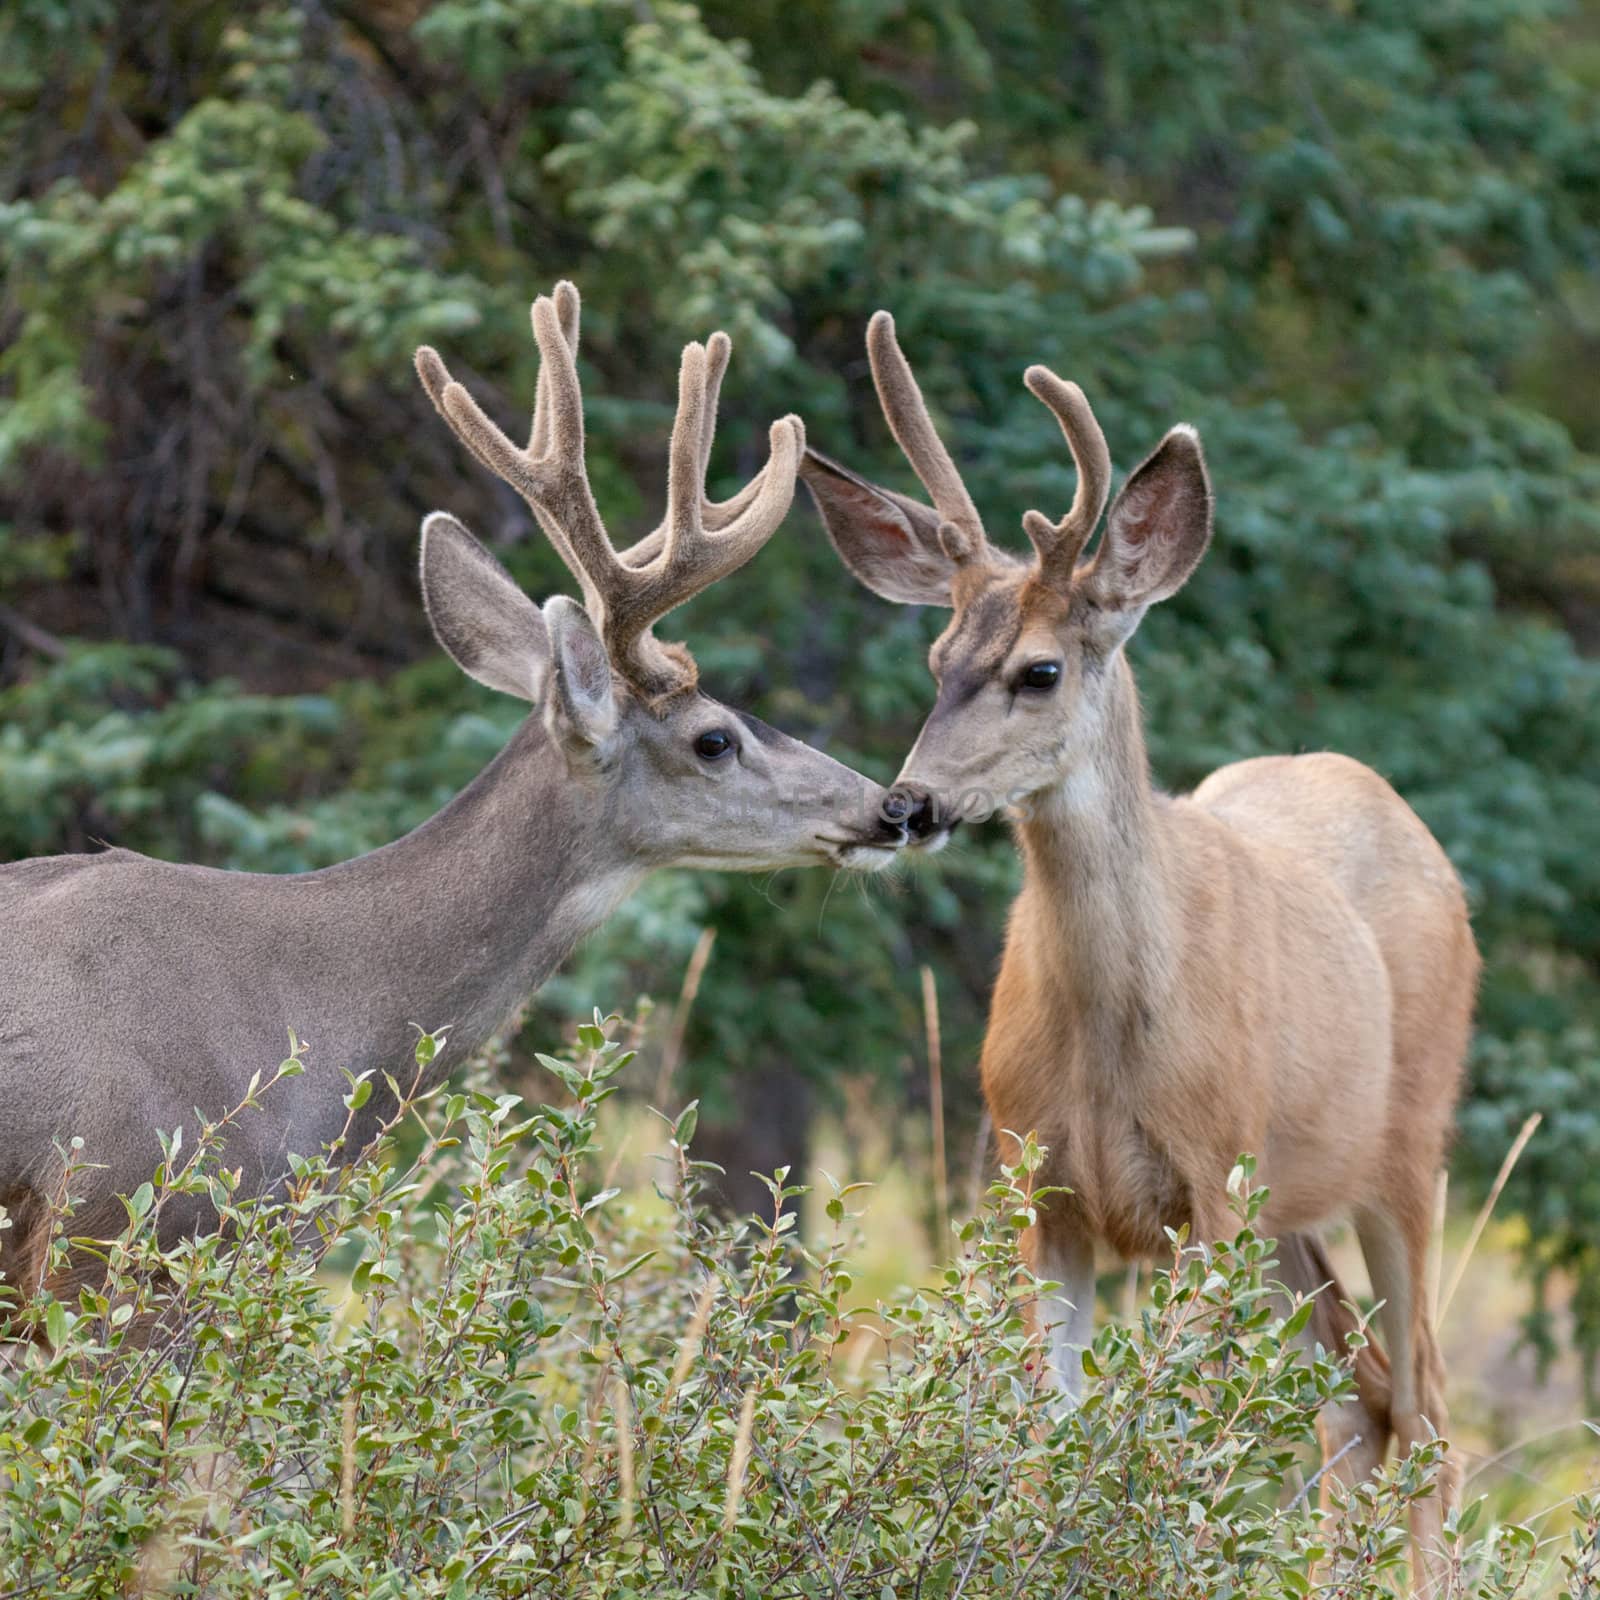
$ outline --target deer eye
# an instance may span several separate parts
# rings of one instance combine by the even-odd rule
[[[735,747],[733,738],[726,730],[714,729],[701,733],[694,741],[694,749],[701,758],[708,761],[717,761],[728,755]]]
[[[1048,691],[1056,686],[1060,678],[1061,668],[1059,663],[1051,661],[1041,661],[1029,665],[1023,672],[1019,680],[1019,688],[1036,691]]]

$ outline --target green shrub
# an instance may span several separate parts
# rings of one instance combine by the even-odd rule
[[[222,1123],[167,1138],[164,1167],[127,1202],[127,1229],[102,1247],[106,1282],[67,1301],[43,1294],[16,1315],[48,1337],[0,1373],[0,1595],[498,1596],[1307,1595],[1381,1595],[1398,1583],[1407,1504],[1428,1489],[1440,1444],[1421,1450],[1327,1517],[1285,1490],[1312,1439],[1319,1406],[1348,1392],[1348,1372],[1328,1354],[1305,1361],[1262,1282],[1272,1247],[1252,1226],[1262,1196],[1241,1189],[1239,1237],[1218,1254],[1182,1249],[1137,1325],[1105,1328],[1085,1360],[1091,1382],[1080,1409],[1056,1421],[1024,1314],[1036,1288],[1017,1245],[1036,1204],[1040,1149],[1028,1142],[959,1233],[959,1252],[937,1281],[864,1319],[847,1312],[852,1185],[826,1198],[831,1238],[802,1243],[785,1171],[770,1178],[771,1214],[729,1225],[699,1207],[691,1105],[675,1122],[656,1203],[606,1187],[595,1116],[628,1058],[595,1017],[574,1060],[544,1059],[566,1098],[535,1110],[475,1083],[406,1101],[381,1146],[353,1166],[298,1160],[284,1195],[244,1199],[219,1153],[232,1117],[252,1115],[270,1083]],[[1460,1594],[1509,1595],[1545,1571],[1530,1531],[1511,1526],[1476,1544],[1458,1537]],[[160,1250],[154,1240],[163,1213],[199,1193],[219,1209],[228,1232]],[[1593,1565],[1593,1549],[1567,1558],[1575,1585]],[[358,1109],[371,1085],[353,1081],[347,1103]],[[72,1235],[65,1206],[56,1259]]]
[[[865,317],[889,305],[994,537],[1016,543],[1022,507],[1064,508],[1075,490],[1070,455],[1019,376],[1042,359],[1085,386],[1123,468],[1181,417],[1201,427],[1218,492],[1216,548],[1134,646],[1157,776],[1176,788],[1239,756],[1334,748],[1377,766],[1417,808],[1467,879],[1486,969],[1455,1193],[1486,1191],[1513,1131],[1535,1110],[1546,1122],[1501,1202],[1527,1219],[1530,1270],[1600,1283],[1600,1193],[1588,1144],[1557,1120],[1600,1079],[1600,628],[1600,0],[1221,6],[925,0],[435,0],[429,5],[11,0],[0,6],[0,859],[111,842],[157,855],[272,872],[321,865],[397,837],[473,776],[515,720],[436,651],[415,598],[417,520],[442,506],[486,536],[535,598],[572,584],[530,515],[439,426],[408,362],[417,341],[436,341],[493,414],[508,422],[534,393],[528,299],[566,274],[582,285],[589,470],[613,533],[631,540],[656,517],[680,344],[725,321],[737,339],[711,477],[720,496],[757,467],[769,417],[799,411],[818,448],[909,489],[864,370]],[[1016,861],[997,828],[904,879],[843,895],[819,872],[752,884],[713,873],[652,882],[542,995],[532,1028],[585,1015],[593,993],[668,992],[706,925],[719,939],[686,1045],[709,1125],[739,1110],[748,1084],[810,1074],[822,1100],[836,1085],[834,1040],[900,1097],[924,962],[939,976],[954,1123],[977,1120],[976,1060]],[[882,604],[844,574],[801,497],[791,525],[746,569],[675,616],[712,689],[884,781],[897,771],[933,698],[925,651],[943,620]],[[1600,1294],[1532,1319],[1546,1345],[1564,1329],[1600,1375]],[[753,1096],[801,1159],[792,1099]]]

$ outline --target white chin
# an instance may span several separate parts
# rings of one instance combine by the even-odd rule
[[[843,869],[870,872],[880,872],[892,862],[898,852],[897,847],[888,846],[854,845],[840,850],[835,859],[838,866]]]

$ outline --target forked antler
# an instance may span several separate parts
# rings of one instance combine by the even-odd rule
[[[979,515],[954,463],[932,423],[925,400],[897,340],[892,315],[882,309],[873,315],[867,333],[868,354],[881,407],[897,442],[928,493],[941,522],[939,536],[947,554],[959,564],[978,563],[1005,564],[1008,559],[988,542]],[[1058,419],[1079,473],[1072,507],[1054,524],[1036,509],[1024,513],[1023,526],[1036,550],[1040,576],[1053,583],[1070,583],[1077,559],[1098,522],[1110,491],[1111,465],[1105,438],[1080,388],[1036,364],[1025,373],[1025,385]]]
[[[1030,392],[1055,413],[1077,469],[1077,483],[1071,506],[1058,522],[1051,523],[1041,511],[1025,511],[1022,524],[1037,553],[1042,577],[1059,584],[1070,584],[1079,555],[1098,523],[1110,492],[1111,461],[1105,437],[1080,387],[1038,364],[1028,367],[1023,379]]]
[[[671,437],[666,515],[658,528],[622,553],[614,548],[595,504],[586,471],[581,393],[576,365],[580,305],[575,287],[565,281],[533,304],[532,322],[541,360],[529,446],[521,450],[488,418],[462,385],[453,381],[438,354],[427,346],[416,352],[417,371],[436,408],[475,457],[518,491],[583,589],[585,601],[618,672],[651,698],[694,683],[694,669],[685,652],[664,648],[650,633],[654,621],[750,560],[782,522],[792,500],[805,434],[797,416],[782,417],[770,429],[771,454],[763,470],[731,499],[720,504],[706,499],[703,485],[714,436],[717,398],[732,346],[723,332],[685,347],[680,371],[678,408]]]

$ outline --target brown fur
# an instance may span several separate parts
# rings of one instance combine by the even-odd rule
[[[1417,1358],[1397,1415],[1386,1368],[1370,1355],[1359,1364],[1357,1412],[1329,1425],[1339,1446],[1360,1429],[1364,1445],[1344,1459],[1345,1477],[1380,1461],[1391,1426],[1402,1446],[1448,1427],[1440,1364],[1426,1308],[1425,1263],[1435,1178],[1442,1164],[1469,1031],[1478,964],[1458,879],[1425,827],[1375,772],[1334,754],[1262,759],[1221,769],[1188,799],[1167,800],[1148,790],[1130,673],[1125,692],[1086,806],[1050,796],[1019,827],[1027,874],[1011,917],[982,1057],[982,1081],[996,1127],[1035,1131],[1052,1152],[1043,1180],[1073,1189],[1069,1203],[1044,1213],[1031,1247],[1038,1256],[1060,1229],[1081,1229],[1127,1258],[1160,1252],[1164,1227],[1186,1226],[1206,1242],[1232,1232],[1224,1184],[1238,1153],[1256,1152],[1259,1179],[1272,1190],[1261,1225],[1284,1239],[1284,1259],[1315,1251],[1308,1272],[1283,1274],[1293,1289],[1309,1293],[1334,1279],[1312,1231],[1337,1215],[1354,1211],[1364,1240],[1388,1227],[1398,1232],[1409,1282],[1406,1339]],[[1315,1335],[1337,1350],[1351,1324],[1338,1284],[1320,1299]],[[1437,1514],[1427,1514],[1418,1534],[1435,1534]]]
[[[860,579],[888,598],[948,604],[955,616],[929,655],[939,697],[899,778],[946,826],[974,790],[1015,805],[1025,882],[1012,908],[980,1067],[995,1128],[1038,1137],[1050,1152],[1040,1180],[1072,1191],[1045,1207],[1025,1243],[1041,1277],[1063,1283],[1051,1331],[1056,1378],[1071,1394],[1081,1380],[1077,1352],[1091,1334],[1094,1244],[1137,1258],[1162,1251],[1165,1228],[1187,1227],[1203,1243],[1233,1234],[1226,1180],[1239,1154],[1253,1152],[1270,1195],[1261,1224],[1280,1239],[1280,1277],[1291,1291],[1319,1294],[1311,1334],[1337,1351],[1355,1326],[1315,1232],[1334,1217],[1352,1215],[1373,1277],[1389,1359],[1371,1348],[1356,1359],[1358,1398],[1323,1429],[1332,1478],[1349,1482],[1381,1461],[1392,1432],[1402,1448],[1447,1428],[1442,1367],[1430,1320],[1425,1267],[1435,1181],[1444,1159],[1469,1036],[1479,964],[1459,878],[1426,827],[1378,773],[1335,753],[1254,759],[1220,768],[1190,796],[1170,799],[1151,788],[1136,691],[1123,649],[1146,609],[1185,582],[1210,542],[1210,491],[1197,435],[1177,427],[1124,484],[1091,559],[1072,566],[1105,500],[1104,440],[1080,394],[1039,368],[1028,385],[1057,414],[1080,469],[1080,492],[1065,519],[1025,518],[1037,559],[1027,566],[977,536],[952,543],[944,521],[961,508],[942,452],[905,363],[874,353],[881,400],[936,509],[882,491],[814,454],[801,467],[837,550]],[[1435,1581],[1441,1508],[1456,1499],[1450,1472],[1414,1518],[1418,1584]],[[1025,674],[1042,663],[1056,667],[1055,683],[1029,687]],[[876,341],[893,343],[893,327],[874,320]]]

